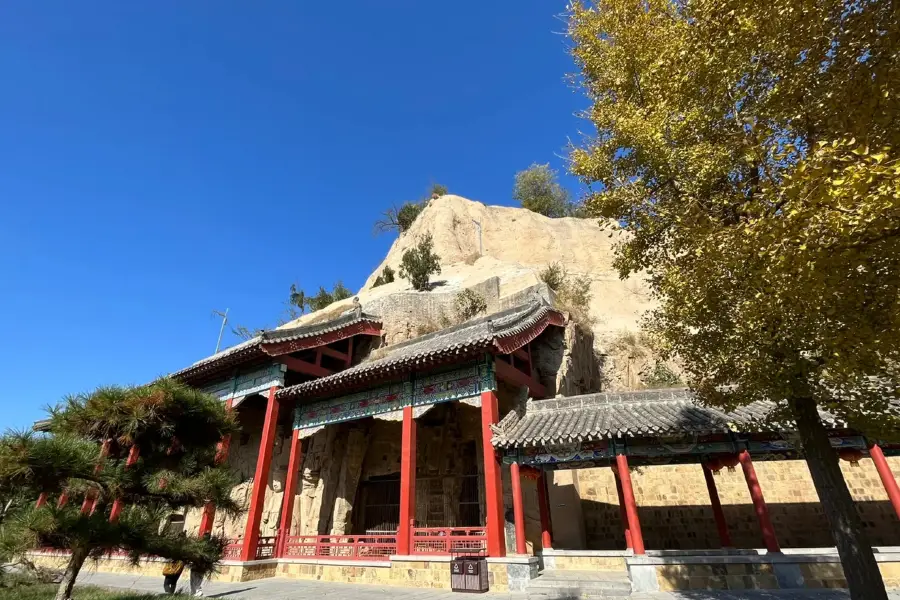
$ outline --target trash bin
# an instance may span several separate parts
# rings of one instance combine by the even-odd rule
[[[489,591],[488,571],[486,558],[479,555],[464,554],[451,557],[451,589],[455,592],[469,592],[480,593]]]

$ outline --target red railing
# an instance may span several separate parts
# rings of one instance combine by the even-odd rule
[[[416,554],[436,555],[456,553],[479,552],[486,549],[487,536],[485,528],[448,528],[413,528],[411,553]]]
[[[225,560],[240,560],[243,544],[241,540],[231,540],[226,546],[224,551],[223,558]]]
[[[290,536],[284,541],[282,557],[287,558],[327,558],[347,560],[386,560],[397,551],[397,540],[395,534],[377,534],[373,535],[348,535],[336,536],[324,535]]]
[[[256,559],[262,559],[275,558],[275,553],[277,541],[277,537],[273,536],[266,537],[259,537],[256,554]]]

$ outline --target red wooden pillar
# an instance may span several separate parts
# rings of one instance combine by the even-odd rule
[[[546,474],[542,469],[536,481],[537,486],[541,531],[541,540],[542,548],[547,549],[552,548],[552,540],[551,519],[547,487]]]
[[[702,467],[709,495],[721,545],[722,548],[728,548],[732,547],[729,531],[716,486],[712,471],[706,463],[702,463]]]
[[[780,552],[780,547],[770,518],[765,500],[749,453],[746,449],[739,454],[739,458],[749,490],[756,514],[760,525],[765,545],[769,552]]]
[[[403,409],[401,452],[400,499],[400,510],[397,540],[397,554],[407,556],[412,553],[412,530],[414,526],[416,501],[415,486],[417,449],[416,444],[416,430],[417,426],[413,414],[413,408],[410,406]]]
[[[110,514],[109,521],[114,523],[118,519],[123,507],[123,499],[117,498],[113,503]],[[137,461],[139,454],[139,448],[137,445],[133,445],[130,449],[125,465],[126,469],[131,466]]]
[[[247,521],[240,557],[242,561],[255,560],[259,538],[259,529],[272,457],[279,410],[279,402],[276,396],[278,386],[272,386],[269,391],[267,407],[265,416],[251,495]]]
[[[618,474],[618,469],[614,469],[618,499],[620,518],[624,531],[624,535],[627,549],[633,549],[633,542],[626,509],[622,485],[620,478]]]
[[[623,454],[617,454],[617,463],[618,479],[620,480],[627,518],[628,526],[631,532],[633,550],[635,555],[644,555],[645,551],[636,503],[634,496],[632,483],[628,466],[627,457]]]
[[[511,484],[513,504],[515,534],[516,554],[526,554],[527,550],[525,534],[524,508],[522,494],[520,469],[518,463],[512,463],[510,466]]]
[[[215,514],[215,504],[210,500],[204,507],[198,532],[199,537],[203,537],[207,534],[211,533]],[[217,465],[227,460],[230,446],[230,436],[226,436],[218,444],[216,457],[215,459]],[[231,411],[233,406],[233,398],[230,398],[225,401],[225,407],[226,411]]]
[[[484,391],[481,395],[482,444],[483,450],[486,513],[487,547],[488,557],[502,557],[506,556],[505,545],[503,497],[501,473],[495,450],[491,442],[492,434],[491,426],[499,422],[499,410],[497,397],[495,391]]]
[[[869,449],[870,455],[875,465],[882,482],[887,492],[892,505],[899,519],[900,517],[900,488],[888,464],[881,448],[875,444],[870,444]]]
[[[300,471],[302,464],[302,441],[299,436],[300,430],[294,428],[292,434],[288,468],[281,511],[280,523],[277,535],[277,557],[283,556],[286,542],[290,533],[296,490],[300,476]]]
[[[91,513],[92,514],[95,507],[96,498],[97,494],[96,490],[92,489],[86,492],[86,495],[81,508],[81,514],[84,515]],[[106,439],[102,444],[98,463],[94,471],[96,475],[102,469],[102,463],[109,451],[110,440]]]

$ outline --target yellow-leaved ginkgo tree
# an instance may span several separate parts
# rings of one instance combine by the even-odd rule
[[[900,4],[889,0],[641,0],[606,0],[570,5],[569,34],[581,84],[592,104],[586,114],[596,129],[571,150],[571,171],[590,186],[586,209],[594,216],[616,220],[629,234],[618,248],[617,267],[623,276],[646,269],[659,304],[646,323],[664,353],[681,359],[691,386],[704,401],[727,408],[763,399],[779,403],[774,419],[794,421],[854,599],[881,600],[887,597],[871,548],[817,410],[822,408],[873,439],[897,437],[900,342]]]

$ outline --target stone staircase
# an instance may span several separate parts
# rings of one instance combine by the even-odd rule
[[[546,570],[538,577],[530,581],[526,590],[528,600],[567,600],[628,598],[631,594],[631,583],[626,572],[600,571],[555,570]]]

